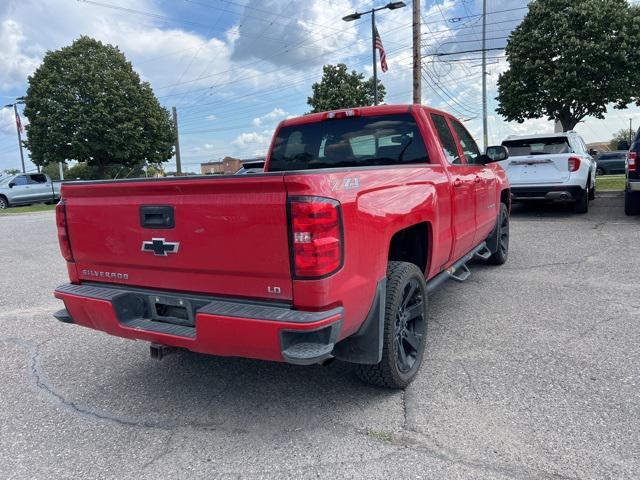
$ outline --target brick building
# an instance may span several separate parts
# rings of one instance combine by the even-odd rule
[[[220,161],[211,162],[207,162],[201,163],[201,174],[233,174],[237,172],[242,166],[242,160],[227,156]]]

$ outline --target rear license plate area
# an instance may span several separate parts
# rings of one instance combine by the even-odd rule
[[[151,295],[149,299],[152,320],[162,322],[193,327],[195,324],[195,312],[192,304],[189,300],[171,296],[167,296]]]

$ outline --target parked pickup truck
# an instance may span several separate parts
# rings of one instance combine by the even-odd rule
[[[60,197],[60,182],[53,182],[49,176],[41,173],[36,173],[32,174],[23,174],[4,176],[0,177],[0,210],[13,206],[37,203],[53,203],[58,201]]]
[[[581,137],[576,132],[570,131],[562,133],[542,134],[518,136],[514,135],[508,137],[502,143],[509,151],[509,159],[500,162],[507,174],[511,187],[514,202],[543,200],[553,202],[573,202],[575,213],[587,213],[590,200],[595,199],[595,187],[596,165]]]
[[[333,357],[358,364],[359,375],[368,382],[394,388],[404,388],[414,377],[422,361],[427,331],[427,295],[449,277],[463,282],[470,274],[465,264],[474,257],[502,265],[508,256],[510,197],[508,181],[501,167],[480,151],[463,124],[449,114],[421,106],[391,105],[312,114],[283,121],[276,130],[262,174],[83,182],[64,184],[56,215],[59,241],[71,282],[56,288],[55,295],[66,307],[55,314],[55,318],[123,337],[151,341],[151,355],[159,358],[176,347],[214,355],[246,357],[305,365],[328,362]],[[491,149],[492,159],[502,160],[507,150],[500,146]]]

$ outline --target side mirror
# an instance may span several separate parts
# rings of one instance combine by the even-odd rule
[[[598,151],[594,149],[589,149],[589,155],[595,158],[598,154]]]
[[[485,156],[487,160],[486,164],[487,163],[496,162],[505,160],[509,158],[509,153],[507,147],[501,146],[491,146],[487,147]]]
[[[9,188],[13,188],[15,185],[15,183],[14,182],[10,182],[8,186]]]

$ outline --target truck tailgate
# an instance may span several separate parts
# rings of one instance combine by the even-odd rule
[[[289,301],[292,297],[292,285],[290,269],[285,187],[281,174],[264,175],[106,182],[93,182],[63,185],[62,192],[66,207],[68,230],[74,259],[80,280],[126,284],[132,286],[238,297],[268,298]],[[160,215],[173,215],[173,227],[159,229],[154,207],[161,207]]]

